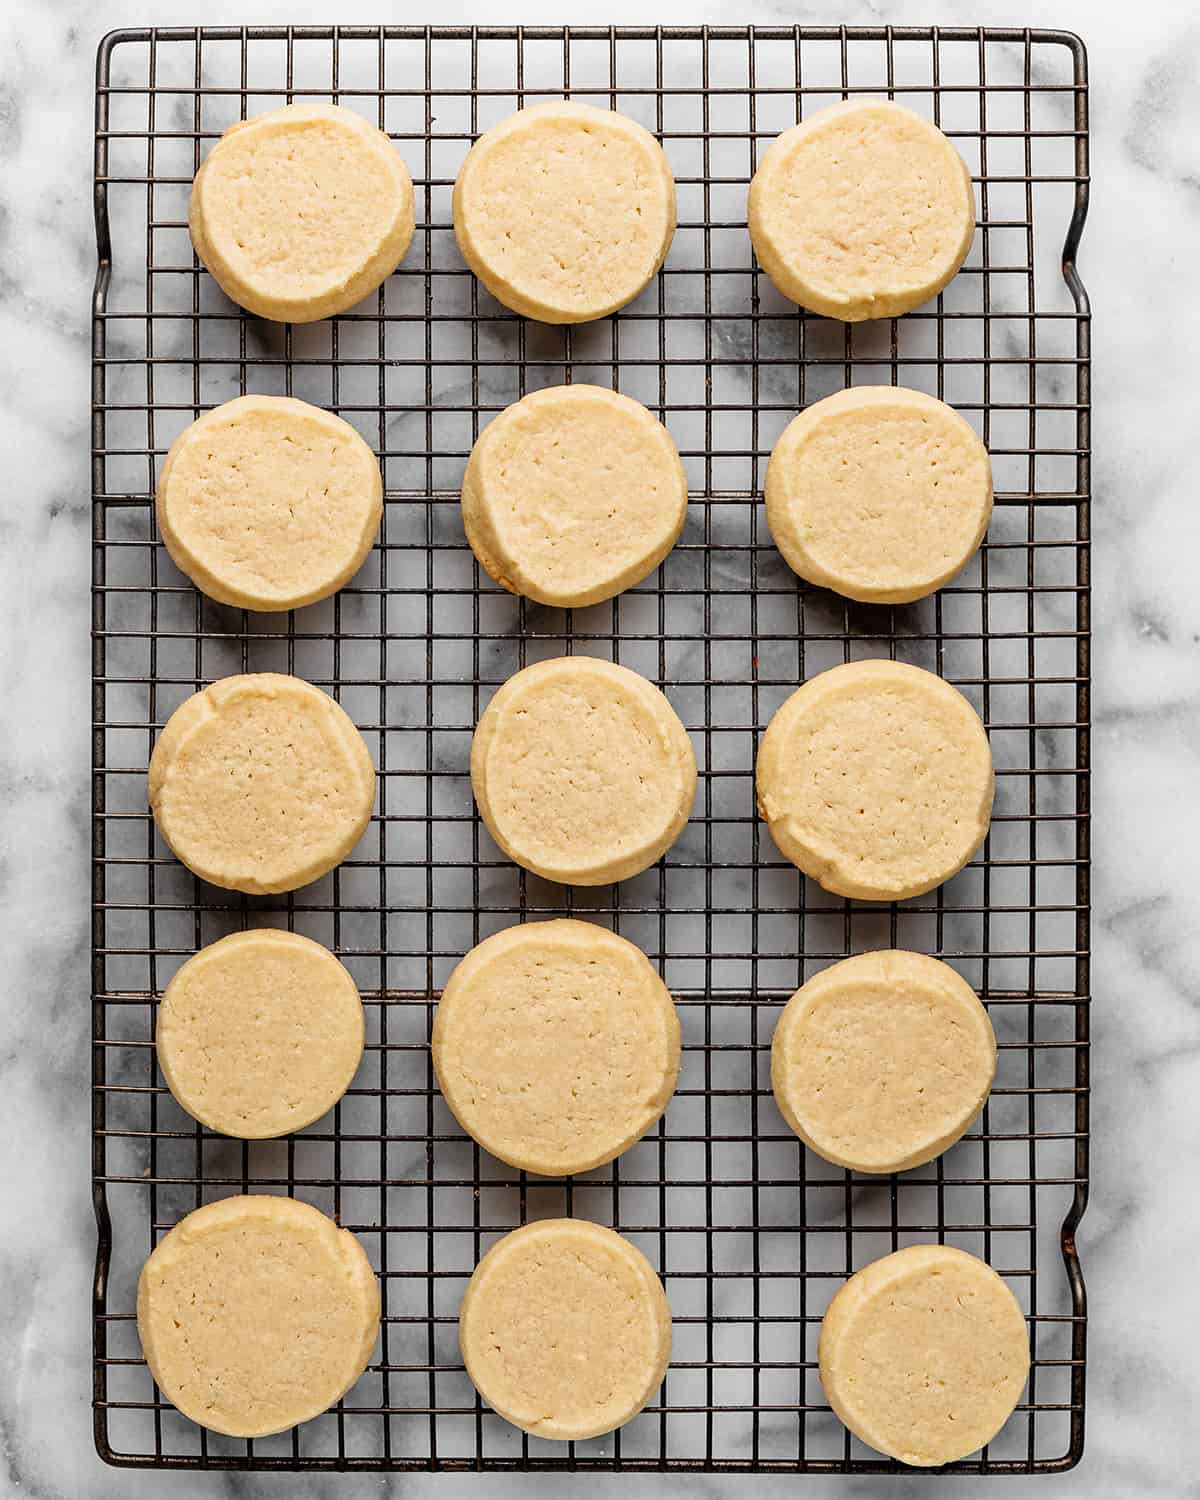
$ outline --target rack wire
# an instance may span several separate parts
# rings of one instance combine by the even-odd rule
[[[1047,1472],[1076,1463],[1083,1446],[1085,1299],[1074,1235],[1088,1194],[1089,317],[1075,262],[1088,193],[1086,57],[1077,37],[1050,31],[904,28],[258,28],[120,30],[100,43],[97,81],[93,448],[93,1176],[99,1235],[94,1308],[95,1443],[109,1463],[186,1468],[894,1471],[833,1419],[815,1372],[819,1319],[842,1278],[884,1252],[935,1238],[979,1253],[1006,1276],[1029,1318],[1034,1367],[1019,1408],[996,1440],[955,1472]],[[427,1042],[439,986],[467,947],[514,920],[573,913],[616,928],[649,952],[677,997],[684,1035],[680,1087],[661,1124],[615,1163],[571,1180],[536,1179],[497,1163],[463,1137],[435,1089]],[[162,1401],[141,1359],[134,1321],[135,1280],[145,1255],[185,1211],[246,1190],[297,1194],[357,1233],[381,1276],[382,1339],[367,1373],[334,1412],[281,1436],[246,1443],[203,1432]],[[995,818],[981,858],[936,893],[892,907],[826,895],[782,860],[753,812],[756,739],[780,701],[814,671],[858,656],[889,656],[931,667],[961,688],[985,717],[999,773]],[[690,728],[702,773],[697,810],[681,840],[655,869],[613,888],[573,892],[515,870],[477,822],[466,775],[470,732],[493,688],[529,661],[573,651],[618,659],[661,684]],[[779,129],[847,93],[893,96],[936,119],[965,156],[977,184],[981,226],[966,266],[935,303],[900,320],[845,327],[797,312],[755,268],[745,228],[745,190],[756,159]],[[856,605],[798,583],[772,547],[758,503],[769,448],[796,409],[852,382],[900,382],[943,396],[977,425],[992,453],[998,500],[987,543],[965,574],[930,600],[895,608]],[[910,946],[948,958],[981,992],[1000,1039],[997,1083],[979,1124],[937,1163],[889,1179],[859,1178],[808,1155],[779,1118],[769,1089],[769,1043],[778,1010],[801,981],[831,960],[878,946]],[[612,384],[660,414],[682,450],[692,496],[683,538],[655,576],[610,603],[566,613],[511,598],[480,575],[462,534],[457,491],[469,447],[489,417],[530,389],[572,379]],[[146,808],[145,773],[154,737],[176,704],[208,680],[237,670],[293,670],[332,691],[363,730],[379,767],[379,806],[366,838],[337,872],[291,896],[249,899],[202,885],[160,843]],[[449,189],[471,139],[521,104],[568,94],[633,114],[661,138],[678,180],[679,228],[662,274],[630,308],[590,326],[550,329],[507,314],[464,268],[450,232]],[[294,394],[340,412],[380,453],[387,495],[381,541],[359,576],[333,600],[286,616],[251,615],[204,600],[165,556],[152,520],[156,468],[175,435],[201,411],[245,391]],[[192,255],[185,218],[191,177],[217,134],[236,119],[307,96],[337,99],[388,130],[413,172],[419,224],[407,260],[372,299],[325,324],[283,328],[248,318],[224,299]],[[456,1310],[470,1270],[493,1239],[527,1219],[566,1212],[612,1224],[643,1247],[664,1278],[675,1317],[674,1357],[661,1393],[617,1434],[564,1446],[524,1436],[480,1405],[456,1348]],[[368,1045],[356,1084],[332,1115],[285,1141],[240,1143],[210,1133],[181,1113],[155,1071],[155,1001],[177,966],[201,945],[249,924],[285,925],[332,945],[364,992]]]

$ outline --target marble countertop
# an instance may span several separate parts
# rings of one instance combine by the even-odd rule
[[[1094,188],[1080,265],[1095,308],[1094,1144],[1092,1201],[1080,1237],[1091,1305],[1087,1450],[1081,1467],[1063,1478],[974,1481],[619,1476],[597,1479],[507,1477],[142,1475],[104,1469],[91,1447],[88,1301],[95,1234],[88,1183],[88,848],[89,309],[94,260],[90,191],[93,62],[98,36],[115,25],[329,21],[335,12],[311,0],[259,0],[251,12],[233,0],[156,0],[138,7],[109,0],[38,0],[0,12],[0,399],[6,497],[0,517],[0,780],[6,801],[0,835],[0,946],[7,978],[0,1044],[0,1273],[3,1368],[0,1372],[0,1493],[42,1497],[273,1495],[523,1495],[529,1493],[809,1496],[997,1492],[1078,1497],[1200,1495],[1192,1449],[1200,1421],[1196,1267],[1200,1252],[1200,1195],[1195,1189],[1200,1048],[1200,926],[1192,840],[1200,834],[1200,592],[1195,585],[1200,515],[1193,493],[1195,244],[1200,227],[1200,23],[1191,4],[1160,1],[1139,9],[1075,1],[981,0],[972,8],[937,0],[849,0],[839,8],[777,0],[665,0],[650,14],[639,0],[576,4],[573,21],[1055,25],[1081,32],[1091,51]],[[442,0],[438,6],[360,0],[342,20],[561,22],[562,4]]]

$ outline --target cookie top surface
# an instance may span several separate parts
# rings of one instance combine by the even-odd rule
[[[902,1171],[933,1159],[955,1142],[976,1119],[990,1089],[996,1068],[996,1040],[986,1012],[968,983],[949,965],[921,953],[892,950],[856,955],[817,973],[793,996],[780,1016],[773,1038],[771,1076],[776,1099],[787,1122],[810,1148],[831,1162],[860,1172],[885,1173]]]
[[[900,387],[852,387],[815,403],[793,419],[774,446],[765,481],[766,513],[772,536],[789,565],[806,580],[864,602],[903,603],[928,595],[954,577],[978,550],[991,515],[993,496],[990,462],[982,441],[964,418],[936,398]]]
[[[156,1029],[156,1053],[168,1086],[181,1107],[211,1129],[243,1139],[269,1138],[302,1129],[329,1111],[349,1087],[362,1055],[364,1030],[362,1003],[351,975],[329,950],[297,933],[265,928],[232,934],[200,950],[175,973],[161,998]]]
[[[295,322],[314,321],[348,309],[372,291],[398,266],[410,243],[414,225],[413,190],[408,169],[387,136],[352,110],[331,104],[311,102],[289,105],[234,125],[219,140],[196,174],[190,201],[189,226],[197,254],[231,300],[264,318]]]
[[[467,537],[484,570],[510,591],[556,607],[581,607],[607,599],[646,577],[667,555],[681,532],[687,505],[687,482],[679,454],[666,428],[640,403],[610,390],[580,383],[539,390],[516,402],[487,425],[473,448],[464,478],[462,504]]]
[[[201,416],[176,439],[166,458],[157,486],[156,509],[160,533],[173,560],[201,590],[219,602],[252,610],[277,611],[297,608],[335,593],[358,570],[374,542],[382,513],[382,483],[376,456],[355,429],[339,417],[293,398],[252,395],[230,401]]]
[[[158,739],[149,767],[149,800],[159,830],[178,858],[194,873],[216,885],[252,893],[288,891],[315,880],[338,864],[358,841],[369,821],[374,798],[374,768],[362,736],[334,699],[300,678],[263,672],[222,678],[185,701],[172,715]]]
[[[678,837],[692,809],[697,781],[695,758],[687,732],[661,690],[629,669],[590,657],[572,656],[539,662],[517,673],[499,689],[481,716],[471,747],[471,781],[480,812],[492,837],[515,862],[550,880],[594,886],[627,878],[651,866]]]
[[[463,258],[497,300],[520,314],[552,323],[573,323],[603,317],[635,298],[659,271],[675,229],[675,184],[662,148],[644,127],[622,114],[571,101],[552,101],[523,109],[486,131],[471,148],[459,172],[453,194],[454,229]]]
[[[821,1382],[835,1413],[852,1432],[872,1448],[913,1466],[934,1466],[964,1458],[992,1439],[1011,1415],[1026,1382],[1030,1361],[1026,1321],[1010,1288],[988,1265],[963,1251],[944,1245],[921,1245],[903,1249],[870,1264],[847,1281],[832,1300],[823,1320],[818,1353]]]
[[[755,773],[759,808],[781,853],[832,893],[869,900],[898,900],[928,892],[957,872],[981,847],[989,826],[994,788],[992,760],[986,732],[965,696],[932,673],[896,661],[860,661],[828,669],[803,684],[774,714],[760,745]]]
[[[637,1414],[660,1387],[671,1353],[671,1315],[662,1284],[647,1259],[633,1244],[608,1228],[582,1220],[562,1219],[534,1222],[503,1237],[481,1260],[471,1278],[460,1312],[460,1341],[467,1371],[486,1402],[511,1423],[539,1437],[565,1440],[587,1438],[614,1430]]]
[[[188,1213],[161,1241],[142,1269],[137,1296],[137,1326],[150,1371],[165,1396],[187,1417],[215,1431],[241,1438],[276,1433],[316,1416],[340,1399],[364,1371],[377,1337],[380,1309],[378,1283],[365,1253],[355,1237],[313,1207],[293,1199],[266,1194],[228,1198]]]
[[[886,100],[859,98],[830,106],[781,134],[764,153],[750,185],[748,212],[750,234],[759,262],[783,295],[817,313],[846,321],[896,316],[930,299],[950,281],[967,255],[975,230],[974,194],[967,166],[945,135],[929,121],[902,106]]]
[[[438,1006],[431,1045],[439,1084],[458,1122],[479,1144],[510,1165],[547,1176],[581,1172],[612,1160],[657,1122],[675,1089],[680,1057],[679,1022],[670,994],[645,955],[629,941],[589,922],[561,919],[515,926],[487,938],[467,954],[451,975]]]

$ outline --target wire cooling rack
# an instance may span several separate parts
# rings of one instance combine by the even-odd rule
[[[821,1314],[844,1277],[884,1252],[937,1238],[980,1254],[1004,1274],[1028,1315],[1034,1367],[1016,1416],[961,1472],[1055,1471],[1079,1459],[1083,1440],[1085,1295],[1073,1238],[1087,1195],[1089,319],[1074,259],[1087,205],[1086,54],[1066,33],[948,29],[322,28],[122,30],[100,44],[95,147],[99,264],[94,317],[94,1176],[99,1245],[95,1291],[95,1437],[102,1457],[120,1464],[255,1469],[723,1469],[867,1472],[897,1468],[847,1435],[825,1403],[814,1363]],[[651,953],[678,999],[684,1038],[679,1089],[660,1127],[610,1166],[561,1182],[515,1173],[464,1140],[435,1087],[427,1043],[438,988],[467,947],[513,921],[572,912],[616,928]],[[247,1442],[206,1434],[162,1402],[139,1355],[133,1304],[139,1266],[163,1233],[197,1204],[246,1190],[295,1194],[333,1214],[361,1238],[382,1280],[383,1335],[369,1371],[334,1412],[278,1437]],[[999,773],[995,816],[982,856],[938,892],[893,907],[828,896],[782,861],[754,813],[755,743],[775,708],[808,675],[860,656],[890,656],[933,668],[960,687],[985,717]],[[687,831],[658,867],[612,888],[574,892],[523,874],[502,857],[475,817],[467,773],[470,733],[492,690],[526,662],[571,651],[616,658],[662,684],[693,734],[702,791]],[[777,131],[848,92],[892,95],[941,123],[977,181],[981,228],[966,266],[934,304],[898,320],[847,327],[796,312],[755,268],[745,227],[746,184],[757,157]],[[932,599],[899,608],[860,606],[799,584],[772,547],[758,501],[771,444],[799,407],[852,382],[899,382],[944,396],[981,430],[992,453],[998,500],[987,543],[967,572]],[[769,1088],[769,1043],[780,1006],[806,976],[845,954],[892,944],[944,955],[982,992],[999,1037],[998,1081],[978,1127],[936,1163],[889,1179],[857,1178],[806,1153],[778,1116]],[[489,418],[527,390],[572,379],[619,387],[661,414],[683,453],[692,495],[685,533],[656,576],[609,603],[565,614],[509,597],[480,575],[462,534],[457,492],[470,444]],[[244,670],[292,670],[332,691],[366,734],[379,770],[378,809],[366,838],[337,872],[291,896],[247,899],[200,884],[169,855],[147,815],[145,773],[155,734],[180,700],[218,676]],[[573,329],[530,324],[499,308],[460,262],[450,227],[451,182],[473,136],[522,104],[567,93],[627,112],[660,136],[678,181],[679,227],[662,275],[620,315]],[[245,391],[293,394],[342,413],[380,453],[387,491],[382,537],[361,574],[333,600],[286,616],[249,615],[203,599],[175,569],[155,536],[155,471],[174,436],[201,411]],[[371,300],[328,323],[283,328],[246,317],[225,300],[191,254],[185,210],[195,168],[233,120],[306,96],[338,99],[390,132],[416,181],[418,230],[404,265]],[[662,1390],[643,1414],[612,1436],[564,1446],[526,1437],[482,1407],[460,1364],[455,1317],[468,1274],[494,1238],[529,1218],[574,1213],[616,1226],[644,1249],[664,1277],[675,1317],[674,1359]],[[251,923],[293,927],[334,947],[361,984],[369,1039],[357,1082],[331,1116],[285,1141],[244,1144],[210,1133],[179,1112],[155,1068],[155,997],[195,948]]]

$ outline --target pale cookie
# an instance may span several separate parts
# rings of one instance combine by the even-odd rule
[[[893,1174],[932,1160],[958,1140],[979,1115],[992,1084],[996,1065],[996,1039],[987,1013],[966,981],[950,966],[922,953],[892,950],[855,955],[816,974],[792,997],[779,1018],[772,1045],[771,1076],[776,1101],[787,1123],[813,1151],[832,1163],[860,1172]]]
[[[145,1357],[157,1386],[182,1414],[211,1430],[236,1437],[258,1437],[279,1432],[319,1415],[342,1398],[365,1370],[377,1338],[380,1313],[379,1283],[358,1240],[314,1207],[290,1198],[269,1195],[230,1197],[190,1212],[161,1241],[143,1267],[138,1286],[137,1325]]]
[[[311,102],[290,105],[235,124],[224,133],[196,174],[190,198],[189,226],[196,253],[224,291],[235,303],[264,318],[293,323],[310,322],[346,311],[378,287],[399,265],[411,241],[414,225],[413,189],[408,169],[387,136],[352,110],[331,104]]]
[[[499,689],[481,716],[473,739],[470,764],[472,787],[483,821],[496,843],[518,864],[548,879],[581,885],[597,885],[626,879],[649,867],[673,844],[689,818],[697,785],[696,761],[687,732],[660,689],[629,669],[590,657],[573,656],[543,661],[518,672]]]
[[[315,880],[341,862],[367,828],[374,799],[375,770],[362,736],[334,699],[300,678],[263,672],[221,679],[187,699],[171,716],[158,739],[149,767],[149,800],[158,828],[176,856],[198,876],[218,886],[253,893],[290,891]]]
[[[909,1465],[931,1467],[962,1459],[992,1440],[1013,1412],[1029,1373],[1030,1355],[1025,1319],[1010,1288],[986,1263],[967,1253],[945,1245],[919,1245],[900,1250],[870,1264],[849,1279],[837,1293],[824,1316],[818,1350],[820,1377],[826,1396],[839,1419],[867,1445]]]
[[[157,486],[156,511],[161,538],[174,562],[205,594],[221,603],[256,611],[292,610],[332,595],[356,573],[373,545],[382,514],[382,482],[374,452],[348,422],[304,402],[284,397],[252,395],[234,399],[202,415],[177,438],[167,455]]]
[[[764,153],[750,185],[748,208],[749,229],[756,256],[776,287],[787,297],[814,312],[845,321],[897,316],[931,299],[952,279],[967,255],[975,230],[974,193],[967,165],[944,134],[929,121],[896,103],[861,97],[830,106],[781,134]]]
[[[670,994],[645,955],[629,941],[589,922],[561,919],[520,925],[492,935],[470,951],[452,973],[438,1007],[432,1035],[432,1055],[439,1086],[459,1124],[484,1148],[513,1167],[546,1175],[576,1174],[610,1161],[639,1139],[660,1118],[675,1088],[680,1060],[680,1026]]]
[[[668,162],[657,140],[637,122],[616,112],[570,101],[553,101],[522,109],[488,130],[473,145],[459,170],[453,193],[453,224],[459,248],[468,265],[497,300],[520,314],[550,323],[575,323],[603,317],[633,300],[659,271],[675,230],[675,186]]]
[[[485,1401],[500,1415],[528,1433],[551,1439],[576,1441],[612,1431],[638,1414],[661,1385],[670,1357],[672,1329],[670,1310],[662,1284],[644,1254],[612,1229],[582,1220],[560,1219],[531,1223],[506,1235],[485,1254],[470,1279],[460,1312],[460,1344],[467,1371]]]
[[[775,713],[760,744],[756,770],[758,806],[781,853],[832,893],[869,900],[899,900],[929,891],[955,874],[980,849],[989,827],[995,779],[987,735],[975,711],[961,693],[930,672],[898,662],[860,661],[828,669],[803,684]]]
[[[953,578],[975,554],[986,531],[994,501],[988,452],[970,424],[945,403],[917,391],[883,386],[861,386],[844,390],[815,403],[791,421],[774,446],[765,480],[766,515],[772,536],[787,562],[803,579],[864,602],[901,603],[927,596]]]
[[[580,384],[538,390],[508,408],[485,427],[473,448],[463,480],[462,507],[467,538],[482,567],[508,591],[556,607],[580,607],[606,600],[645,578],[664,560],[680,534],[687,507],[687,479],[677,450],[666,428],[642,404],[608,389]]]
[[[159,1005],[155,1039],[159,1064],[170,1091],[184,1110],[212,1130],[243,1139],[275,1137],[302,1129],[329,1111],[345,1093],[361,1060],[364,1037],[363,1009],[355,983],[343,965],[325,947],[297,933],[267,928],[232,934],[198,951],[172,976]]]

